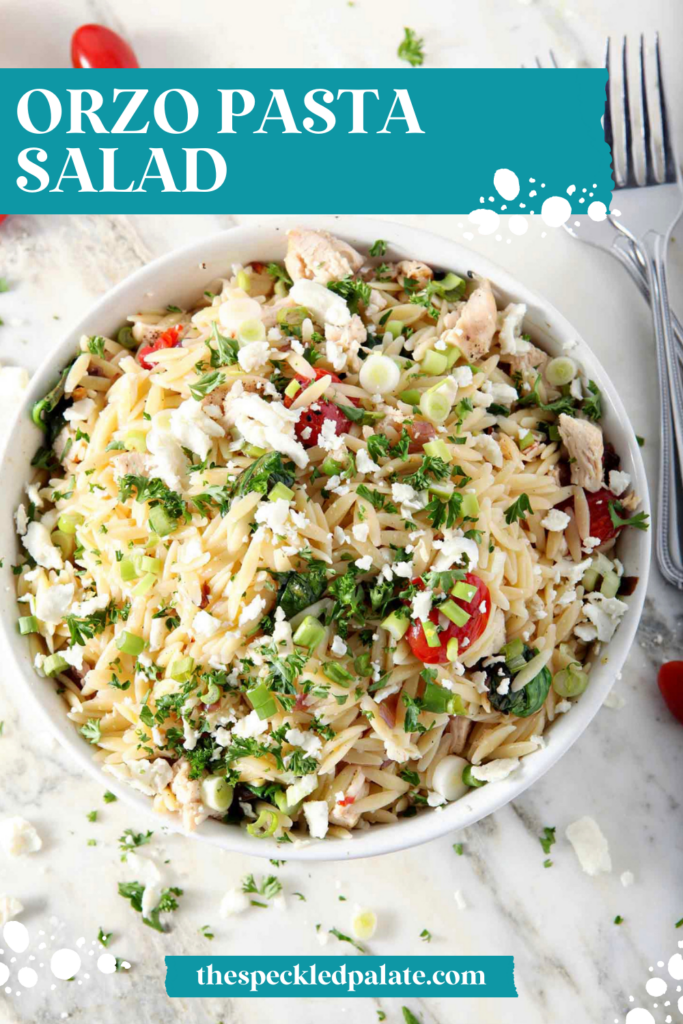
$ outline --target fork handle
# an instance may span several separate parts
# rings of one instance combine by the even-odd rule
[[[649,306],[651,300],[650,288],[644,259],[641,263],[632,245],[627,249],[618,244],[614,244],[611,249],[612,254],[620,261],[629,274]],[[670,314],[673,333],[679,349],[678,358],[683,360],[683,326],[672,308]]]
[[[675,350],[666,276],[666,238],[651,230],[640,240],[641,250],[645,259],[650,292],[656,343],[660,397],[661,430],[659,492],[657,513],[656,552],[661,571],[667,580],[678,588],[683,590],[683,553],[678,529],[683,509],[683,492],[680,482],[683,476],[683,383]]]

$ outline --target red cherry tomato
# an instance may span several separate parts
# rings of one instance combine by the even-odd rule
[[[304,447],[310,448],[316,445],[325,420],[334,422],[336,436],[348,432],[351,427],[351,422],[341,409],[332,402],[324,401],[317,401],[311,406],[304,408],[299,419],[295,425],[295,434]]]
[[[427,641],[421,622],[412,623],[405,635],[413,654],[420,660],[427,664],[442,664],[448,662],[447,651],[448,641],[454,638],[458,640],[459,646],[461,652],[477,640],[485,630],[490,616],[491,603],[488,588],[480,578],[471,573],[466,573],[464,581],[476,587],[476,591],[469,603],[461,598],[451,598],[456,604],[469,613],[470,618],[462,627],[451,623],[439,634],[440,646],[431,648]],[[428,617],[436,625],[439,621],[439,611],[434,607]],[[415,586],[425,587],[419,578],[412,581]],[[480,611],[483,602],[486,610]]]
[[[8,215],[4,215],[0,214],[0,223],[5,220]]]
[[[312,368],[315,376],[310,379],[298,374],[295,378],[304,390],[312,383],[321,379],[327,376],[331,378],[333,383],[341,383],[341,379],[337,375],[330,371],[324,370],[320,368]],[[287,408],[291,406],[296,396],[292,397],[284,395],[284,403]]]
[[[663,664],[660,668],[658,676],[659,689],[670,713],[683,725],[683,661],[672,661]]]
[[[132,48],[121,36],[106,27],[95,24],[88,24],[80,27],[73,34],[71,44],[71,57],[74,68],[84,69],[123,68],[138,68],[139,64]]]
[[[590,536],[597,538],[603,543],[614,538],[623,527],[615,527],[610,517],[609,502],[617,500],[615,495],[608,489],[604,488],[594,493],[586,492],[586,496],[589,510],[590,522]]]
[[[138,351],[137,356],[138,360],[143,368],[150,370],[153,368],[154,364],[147,361],[145,357],[151,353],[158,351],[162,349],[176,347],[179,343],[181,334],[183,330],[182,325],[177,325],[168,329],[159,336],[153,343],[146,345]]]

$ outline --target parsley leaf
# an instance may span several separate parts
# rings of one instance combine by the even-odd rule
[[[413,29],[406,27],[404,29],[404,38],[399,45],[397,52],[399,58],[409,63],[412,67],[421,66],[424,61],[423,39],[417,37]]]
[[[100,336],[93,336],[89,338],[87,345],[88,351],[92,354],[102,358],[104,357],[104,353],[105,339]]]
[[[369,255],[372,257],[382,257],[386,254],[387,248],[387,242],[382,239],[377,239],[369,249]]]
[[[289,288],[293,284],[292,279],[285,268],[276,263],[269,263],[266,267],[267,273],[275,280],[282,280]]]
[[[193,397],[196,401],[200,401],[209,394],[224,383],[226,379],[225,375],[215,370],[205,374],[201,377],[194,384],[190,385],[190,391]]]
[[[159,915],[163,912],[171,912],[178,909],[178,903],[176,897],[183,896],[183,890],[177,887],[172,887],[163,890],[158,904],[151,913],[149,918],[143,917],[143,923],[162,933],[166,930],[160,920]],[[118,883],[118,893],[124,898],[129,900],[133,909],[142,914],[142,899],[145,886],[136,881],[127,883]]]
[[[528,495],[523,492],[508,508],[505,513],[505,520],[508,525],[522,519],[526,519],[526,512],[534,513]]]
[[[353,314],[357,314],[360,301],[367,306],[370,301],[370,285],[360,279],[354,278],[349,276],[339,281],[328,283],[328,288],[346,300],[349,310]]]
[[[89,719],[78,731],[93,745],[98,743],[101,738],[101,729],[99,719]]]
[[[590,380],[587,386],[587,390],[591,393],[585,399],[582,406],[582,410],[587,417],[594,421],[599,421],[602,416],[601,392],[594,382]]]
[[[539,841],[544,853],[549,854],[550,852],[550,848],[556,843],[556,827],[544,827],[543,832],[543,837],[539,837]]]
[[[618,501],[609,501],[608,505],[611,522],[617,528],[630,526],[645,532],[649,527],[649,516],[645,511],[626,518],[622,518],[617,514],[625,509],[622,502]]]
[[[215,343],[216,347],[208,346],[211,352],[211,366],[215,369],[219,367],[233,365],[238,362],[238,355],[239,347],[237,341],[221,334],[215,321],[212,324],[212,339]]]

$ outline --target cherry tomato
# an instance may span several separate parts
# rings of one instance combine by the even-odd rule
[[[71,44],[71,57],[74,68],[85,69],[124,68],[138,68],[139,64],[132,48],[121,36],[106,27],[95,24],[88,24],[79,27],[73,34]]]
[[[619,500],[608,488],[602,488],[595,493],[585,491],[589,512],[589,535],[600,540],[601,545],[614,538],[623,527],[615,527],[611,519],[609,507],[609,502]],[[573,507],[573,498],[557,506],[562,510]],[[626,517],[624,513],[620,513],[622,518]]]
[[[450,622],[446,629],[439,634],[440,646],[431,648],[427,641],[421,622],[412,623],[405,635],[413,654],[420,660],[427,664],[443,664],[448,661],[447,652],[448,641],[454,638],[458,640],[460,651],[465,650],[481,636],[487,626],[490,615],[491,603],[488,588],[480,578],[471,573],[465,573],[464,581],[477,588],[472,600],[468,602],[461,598],[451,598],[456,604],[469,613],[470,618],[462,627]],[[434,607],[428,617],[436,625],[439,621],[439,611]],[[411,582],[424,590],[424,585],[418,577]],[[483,602],[485,610],[480,610]]]
[[[663,664],[660,668],[658,676],[658,685],[663,698],[670,712],[683,725],[683,661],[672,661]]]
[[[295,434],[304,447],[314,447],[317,443],[325,420],[334,422],[336,435],[347,433],[351,427],[351,422],[341,409],[332,402],[321,400],[303,409],[299,419],[295,425]]]
[[[146,345],[138,351],[137,356],[138,360],[144,369],[151,370],[155,364],[147,362],[145,357],[151,353],[158,351],[162,349],[176,347],[179,343],[181,334],[183,330],[182,324],[166,329],[153,343]]]
[[[8,215],[4,215],[0,214],[0,223],[5,220]]]
[[[341,379],[337,375],[330,371],[319,368],[313,368],[314,374],[314,378],[307,378],[302,375],[296,375],[295,378],[304,390],[312,383],[321,379],[327,376],[331,378],[333,383],[341,383]],[[284,399],[284,403],[286,407],[290,407],[297,396],[291,397],[285,394]]]

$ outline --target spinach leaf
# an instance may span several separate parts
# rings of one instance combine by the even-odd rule
[[[504,714],[511,714],[517,717],[529,717],[538,711],[542,706],[548,694],[552,680],[550,670],[546,666],[525,686],[521,690],[514,692],[510,690],[505,694],[498,694],[497,689],[501,682],[509,673],[504,663],[495,663],[484,670],[488,675],[487,685],[489,689],[489,701],[492,708]],[[524,653],[524,658],[528,662],[538,653],[537,649],[527,649]],[[502,666],[503,676],[497,673]]]
[[[261,456],[249,467],[240,474],[234,483],[231,492],[231,498],[241,497],[255,491],[264,494],[268,493],[276,483],[280,482],[290,488],[295,479],[291,463],[284,463],[281,454],[277,452],[270,452]]]
[[[49,446],[51,447],[65,423],[63,413],[68,403],[65,398],[65,381],[73,364],[73,360],[63,371],[57,384],[40,400],[33,405],[31,412],[31,417],[34,423],[46,433]]]
[[[277,597],[277,605],[282,607],[288,620],[320,599],[325,591],[327,583],[327,574],[323,565],[315,565],[307,572],[300,572],[292,571],[271,573],[280,582]]]

